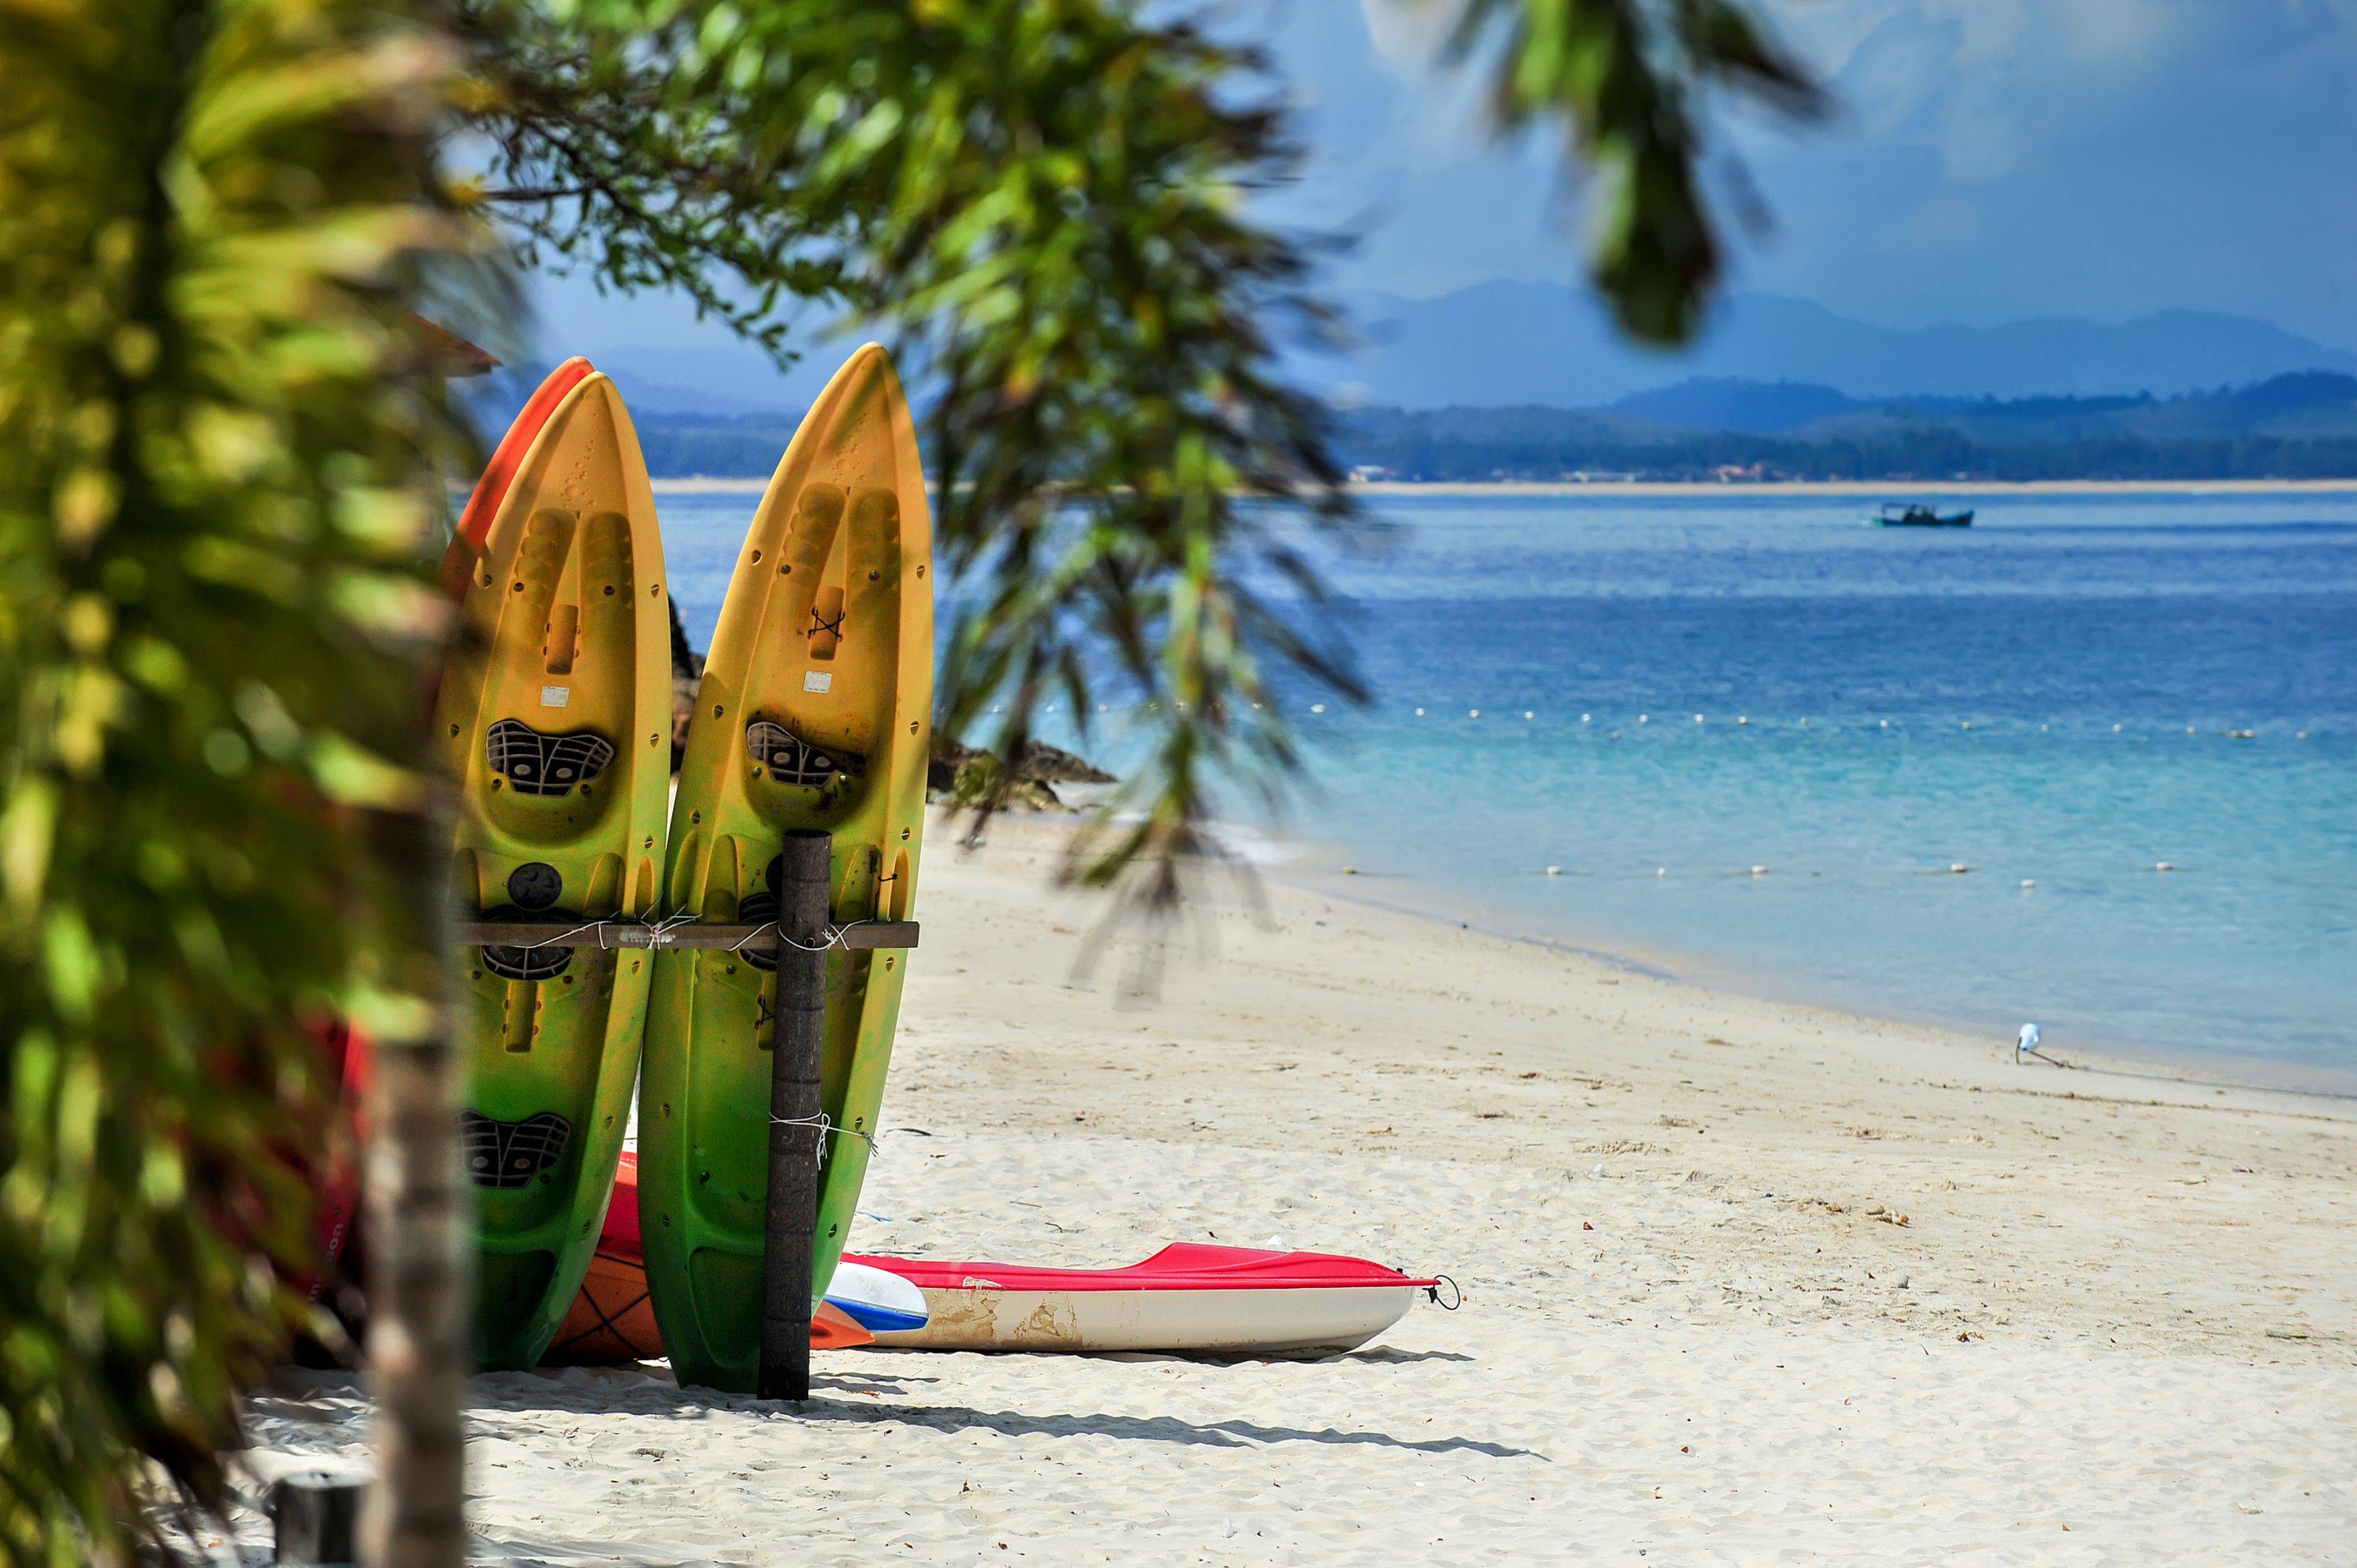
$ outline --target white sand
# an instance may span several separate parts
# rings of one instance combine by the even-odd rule
[[[806,1412],[676,1389],[661,1370],[486,1376],[476,1384],[473,1523],[491,1558],[565,1563],[1445,1562],[2272,1564],[2357,1561],[2357,1104],[2009,1066],[2008,1045],[1706,992],[1552,951],[1274,887],[1265,921],[1223,913],[1214,954],[1182,952],[1152,998],[1125,993],[1126,943],[1082,976],[1101,907],[1042,894],[1054,830],[1010,822],[971,859],[935,838],[892,1092],[882,1145],[857,1248],[1082,1264],[1130,1262],[1170,1239],[1283,1244],[1361,1253],[1461,1280],[1463,1311],[1420,1307],[1373,1348],[1323,1364],[831,1353]],[[255,1407],[256,1441],[283,1452],[357,1454],[365,1428],[351,1380],[303,1373]]]

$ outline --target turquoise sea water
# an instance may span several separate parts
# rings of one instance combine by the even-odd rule
[[[2357,1075],[2357,494],[1983,499],[1972,531],[1876,531],[1849,499],[1413,498],[1375,503],[1388,527],[1329,566],[1354,605],[1354,639],[1374,700],[1356,708],[1304,690],[1286,694],[1310,742],[1318,789],[1283,825],[1370,875],[1501,927],[1660,956],[1673,968],[1890,1015],[1959,1022],[2003,1036],[2036,1018],[2050,1044],[2153,1049]],[[707,635],[752,499],[665,496],[662,514],[675,588],[698,640]]]

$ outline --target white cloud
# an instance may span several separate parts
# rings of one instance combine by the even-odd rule
[[[1782,10],[1796,47],[1827,76],[1851,112],[1856,130],[1874,140],[1927,145],[1939,152],[1946,177],[1967,186],[1994,182],[2018,171],[2061,129],[2101,115],[2196,49],[2218,20],[2217,8],[2192,0],[1835,0],[1830,4]]]
[[[2016,172],[2058,126],[2084,120],[2203,46],[2208,36],[2259,13],[2357,15],[2357,0],[2252,0],[2223,6],[2215,0],[1816,0],[1765,6],[1769,19],[1835,86],[1850,113],[1851,133],[1936,147],[1946,177],[1966,185],[1986,183]],[[1483,142],[1478,72],[1444,80],[1434,69],[1458,6],[1455,0],[1358,0],[1375,59],[1415,94],[1408,111],[1409,155],[1421,164],[1471,152]]]
[[[1448,32],[1460,8],[1455,0],[1358,0],[1367,58],[1386,73],[1392,110],[1382,149],[1362,149],[1397,169],[1438,170],[1496,156],[1486,105],[1487,78],[1478,67],[1446,70],[1443,60]],[[1329,5],[1334,0],[1307,0],[1311,5]]]
[[[1457,7],[1438,0],[1359,0],[1376,53],[1397,72],[1413,80],[1423,76],[1443,44]]]

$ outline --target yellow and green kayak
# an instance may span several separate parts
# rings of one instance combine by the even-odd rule
[[[665,887],[670,917],[754,924],[776,918],[780,850],[789,831],[830,832],[834,921],[910,918],[922,835],[933,660],[930,517],[912,421],[887,354],[868,344],[834,375],[791,440],[754,516],[711,644],[673,804]],[[655,957],[640,1113],[640,1202],[650,1294],[679,1381],[749,1391],[755,1380],[761,1314],[775,973],[771,952],[668,950]],[[908,953],[836,949],[829,953],[821,1099],[834,1131],[826,1139],[813,1272],[813,1300],[826,1289],[852,1222],[884,1088]]]
[[[437,730],[461,792],[453,872],[460,918],[544,922],[650,918],[659,901],[670,749],[670,635],[661,541],[644,462],[623,402],[605,375],[587,374],[546,412],[465,572],[458,648],[440,681]],[[456,1026],[468,1068],[461,1134],[479,1219],[477,1358],[485,1369],[528,1369],[549,1344],[583,1281],[611,1192],[637,1068],[652,961],[648,952],[486,944],[462,950]]]

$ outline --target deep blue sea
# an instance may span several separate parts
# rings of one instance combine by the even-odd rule
[[[1850,498],[1384,498],[1361,548],[1329,553],[1373,701],[1358,708],[1301,690],[1289,702],[1309,742],[1316,789],[1282,825],[1361,871],[1367,896],[1448,908],[1485,924],[1634,954],[1678,972],[1903,1017],[1957,1022],[2004,1037],[2034,1018],[2050,1045],[2231,1058],[2257,1077],[2357,1074],[2357,492],[2343,495],[1980,498],[1970,531],[1875,530]],[[676,592],[698,642],[707,636],[753,498],[664,496],[662,513]],[[1118,733],[1091,742],[1119,765]]]

